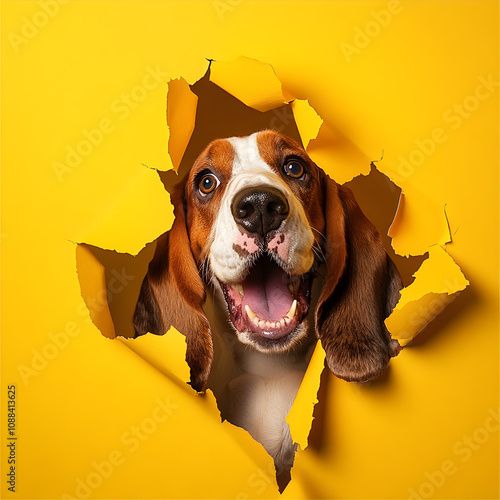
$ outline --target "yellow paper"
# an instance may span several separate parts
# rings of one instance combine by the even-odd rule
[[[281,84],[276,75],[271,65],[260,61],[242,56],[232,62],[223,62],[215,61],[211,66],[210,80],[229,93],[235,96],[248,106],[263,112],[268,111],[282,105],[286,102],[282,92]]]
[[[422,193],[411,191],[407,197],[401,194],[399,205],[389,232],[397,251],[402,240],[412,246],[408,253],[414,252],[413,247],[417,245],[417,253],[429,252],[429,257],[414,276],[415,280],[408,288],[404,289],[397,307],[386,323],[393,337],[404,346],[422,330],[453,298],[454,293],[465,288],[468,283],[453,260],[439,245],[450,242],[449,226],[444,211],[436,217],[437,207],[428,202]],[[169,92],[167,96],[167,105],[171,138],[178,140],[169,142],[169,147],[176,151],[173,155],[177,169],[194,127],[191,123],[194,115],[197,100],[183,79],[169,82]],[[324,351],[318,346],[287,420],[291,426],[293,438],[304,450],[307,446],[307,438],[312,424],[312,414],[319,385],[319,377],[323,368]],[[270,74],[268,65],[240,58],[233,63],[224,63],[222,72],[217,74],[217,81],[233,89],[236,98],[253,103],[254,108],[262,108],[262,103],[254,96],[250,102],[246,92],[256,91],[249,82],[262,77],[262,73]],[[319,116],[306,100],[294,100],[291,105],[293,116],[305,147],[316,138],[323,123]],[[95,303],[109,288],[103,277],[105,269],[98,265],[96,269],[88,268],[91,275],[100,274],[100,289],[84,284],[93,280],[85,277],[85,265],[79,265],[79,272],[83,277],[83,284],[90,292],[82,290],[87,303]],[[169,359],[151,355],[152,351],[144,347],[149,341],[140,340],[136,344],[134,340],[125,342],[128,346],[163,373],[171,373]],[[133,331],[125,325],[120,328],[118,333],[114,330],[112,317],[104,311],[93,312],[94,323],[102,330],[104,335],[112,338],[117,335],[133,336]],[[260,92],[272,96],[276,76],[272,76],[269,89],[262,81]],[[137,291],[129,305],[128,312],[123,309],[118,313],[131,319]],[[406,197],[423,208],[414,213],[408,209]],[[326,164],[325,169],[332,177],[339,173]],[[416,231],[419,226],[426,227],[424,238]],[[121,318],[115,312],[115,321]],[[180,132],[176,131],[175,125],[180,126]],[[161,345],[168,345],[166,339]],[[169,334],[167,338],[176,338]]]
[[[437,245],[429,249],[429,256],[414,275],[415,281],[401,292],[401,298],[390,317],[386,320],[386,324],[393,337],[403,346],[411,340],[447,306],[454,298],[454,294],[465,289],[470,284],[459,268],[443,247]]]
[[[182,78],[175,80],[171,80],[168,84],[167,105],[167,121],[170,133],[168,144],[168,151],[172,160],[173,168],[177,171],[179,167],[182,157],[191,137],[194,128],[197,102],[197,96],[190,91],[188,83]]]
[[[311,140],[316,138],[323,122],[315,110],[312,108],[307,100],[297,100],[292,101],[291,105],[294,117],[298,127],[302,140],[303,146],[306,150]]]
[[[318,401],[317,396],[319,378],[324,368],[325,353],[319,340],[316,346],[303,379],[293,406],[286,419],[287,422],[290,426],[290,431],[294,442],[298,443],[303,451],[308,446],[308,438],[312,422],[312,415],[315,405]]]
[[[498,2],[294,2],[123,2],[1,1],[2,8],[2,324],[2,498],[302,498],[498,498],[498,53]],[[295,99],[306,100],[324,122],[316,139],[309,139],[308,154],[340,184],[368,172],[372,161],[404,191],[404,207],[392,229],[394,248],[403,255],[429,254],[387,325],[425,300],[435,312],[434,301],[455,297],[415,341],[407,345],[380,380],[355,386],[325,373],[313,424],[315,439],[296,455],[291,482],[282,496],[277,491],[271,457],[243,430],[221,421],[213,394],[199,397],[187,386],[182,339],[177,334],[133,340],[110,340],[94,324],[85,300],[108,289],[114,264],[129,277],[131,259],[142,258],[141,249],[170,228],[173,219],[169,196],[158,176],[174,166],[166,148],[170,138],[166,103],[168,82],[182,77],[191,86],[203,76],[212,58],[212,68],[243,55],[266,66],[249,96],[260,105],[277,106]],[[16,492],[8,490],[8,386],[16,385],[17,435]],[[104,332],[118,329],[117,308],[133,300],[117,292],[98,321]],[[455,289],[472,284],[453,296],[433,278],[441,266],[457,278]],[[317,387],[308,384],[308,399],[290,413],[310,418]],[[289,126],[287,115],[272,107],[261,126]],[[301,417],[296,439],[305,444]],[[414,37],[417,26],[426,36]]]

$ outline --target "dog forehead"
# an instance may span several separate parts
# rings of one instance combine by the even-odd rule
[[[234,156],[234,148],[228,139],[216,139],[209,144],[198,157],[190,170],[189,174],[190,180],[194,179],[197,174],[205,168],[214,169],[225,174],[229,178],[231,174]]]
[[[274,173],[273,169],[265,162],[260,153],[258,141],[258,132],[245,137],[234,137],[227,139],[232,146],[234,151],[233,168],[233,176],[258,170],[262,170],[270,173]]]

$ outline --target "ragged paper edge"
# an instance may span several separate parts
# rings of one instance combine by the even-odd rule
[[[94,255],[87,244],[76,245],[75,250],[78,276],[82,298],[86,305],[90,318],[105,338],[118,341],[133,351],[159,371],[181,385],[189,388],[190,371],[186,361],[186,338],[173,327],[164,335],[160,336],[151,334],[129,339],[117,335],[107,302],[107,286],[104,267]]]
[[[194,129],[198,98],[191,90],[188,83],[181,77],[178,79],[171,79],[167,85],[167,104],[166,117],[169,134],[168,143],[168,153],[172,162],[172,168],[177,172],[184,154]]]
[[[136,174],[127,181],[123,189],[117,194],[102,201],[102,207],[97,218],[88,222],[75,239],[77,244],[91,244],[103,249],[136,255],[149,243],[156,240],[160,235],[169,230],[173,221],[173,208],[169,199],[169,194],[158,180],[157,172],[172,170],[177,171],[194,129],[198,98],[191,90],[187,81],[181,77],[168,80],[166,84],[166,136],[167,142],[164,147],[168,154],[164,155],[166,160],[153,166],[144,164],[138,164]],[[138,224],[136,232],[125,232],[115,234],[116,222],[128,208],[131,199],[147,202],[150,213],[161,213],[163,217],[148,220],[146,224]]]
[[[214,61],[211,66],[210,81],[238,99],[246,105],[262,112],[268,111],[287,103],[287,98],[285,98],[281,83],[270,64],[263,63],[255,59],[241,56],[232,62],[218,61]]]
[[[88,310],[89,316],[93,323],[99,330],[103,336],[109,339],[114,339],[116,336],[115,330],[110,311],[106,292],[107,286],[105,275],[105,268],[95,257],[87,244],[75,244],[75,256],[76,270],[80,287],[80,293]]]
[[[405,345],[426,325],[415,324],[414,311],[432,311],[432,301],[439,296],[443,301],[469,284],[458,267],[442,246],[451,240],[448,227],[448,234],[437,239],[429,249],[429,257],[415,274],[415,282],[402,291],[401,298],[392,314],[385,322],[393,337]],[[260,111],[267,111],[289,102],[293,97],[284,91],[271,65],[252,59],[241,57],[232,63],[214,62],[211,67],[211,81],[247,105]],[[167,116],[169,128],[168,147],[173,169],[177,170],[194,127],[197,99],[183,79],[169,81],[167,100]],[[308,437],[312,423],[312,415],[320,383],[320,375],[324,365],[324,350],[317,346],[292,408],[287,418],[294,440],[303,449],[307,448]],[[292,104],[292,110],[305,148],[317,137],[323,122],[314,108],[305,100],[294,100]],[[153,365],[163,365],[163,361],[158,359],[153,348],[145,347],[153,344],[168,346],[169,336],[156,337],[153,341],[145,340],[148,336],[124,342],[131,346],[137,345],[135,352]],[[447,263],[448,279],[457,285],[443,291],[432,282],[434,271],[444,259]],[[397,250],[395,228],[402,219],[400,210],[404,204],[402,195],[401,201],[388,234],[393,238],[393,246],[398,254],[405,255]],[[94,289],[105,285],[98,276],[101,271],[96,267],[93,282]],[[112,328],[112,321],[110,316],[103,315],[102,323]],[[427,323],[435,317],[429,313]],[[184,369],[188,369],[183,357]],[[415,254],[423,254],[425,250]]]
[[[395,215],[387,233],[391,240],[392,247],[397,254],[408,257],[425,254],[429,248],[437,244],[443,246],[452,242],[450,228],[445,206],[440,208],[423,193],[413,188],[410,192],[402,190],[400,196]],[[386,174],[396,186],[398,184],[390,177],[390,173]]]
[[[463,274],[459,266],[447,252],[445,247],[453,241],[445,205],[441,210],[421,192],[413,189],[410,195],[402,191],[394,219],[388,231],[393,249],[399,255],[407,256],[428,253],[428,257],[414,274],[414,281],[407,287],[401,291],[401,297],[390,316],[384,321],[392,337],[403,347],[413,340],[430,322],[470,284]],[[412,222],[416,215],[424,219],[425,226],[421,228],[426,233],[427,245],[421,243],[423,238],[416,238],[410,228],[416,225]],[[408,195],[412,201],[408,209]]]
[[[193,391],[189,385],[190,375],[189,367],[185,360],[186,356],[186,337],[172,326],[165,334],[161,336],[150,334],[133,339],[128,339],[121,337],[116,337],[116,339],[133,351],[164,375],[175,382],[183,388],[191,392]]]
[[[468,284],[459,267],[441,246],[451,242],[448,218],[444,210],[441,217],[431,219],[433,226],[429,232],[434,239],[413,255],[422,255],[429,251],[429,257],[415,274],[413,284],[403,290],[398,304],[386,322],[389,332],[404,346],[421,331],[453,298],[457,292],[464,289]],[[287,418],[294,441],[303,449],[307,448],[308,437],[312,424],[312,412],[317,401],[321,372],[324,366],[318,360],[317,348],[312,359],[291,410]],[[213,65],[211,80],[249,106],[261,110],[266,110],[283,104],[282,95],[275,94],[274,100],[269,98],[269,107],[262,107],[262,103],[267,102],[263,97],[263,89],[267,90],[263,81],[258,90],[249,96],[245,87],[249,81],[247,72],[264,64],[254,60],[249,61],[240,58],[230,71],[229,63],[217,63]],[[291,105],[295,121],[305,149],[318,135],[323,122],[316,110],[305,100],[293,100]],[[405,196],[402,191],[398,206],[388,232],[392,240],[393,247],[398,255],[409,256],[410,253],[399,253],[394,237],[398,223],[402,220],[402,210]],[[443,290],[435,283],[436,267],[440,267],[446,283],[451,284],[445,292],[436,293],[432,290]],[[410,311],[411,306],[420,312],[427,311],[420,318],[419,322],[409,319],[405,322],[401,320],[409,313],[410,318],[414,318],[414,310]],[[442,306],[438,311],[430,300],[433,295],[437,295]],[[223,64],[224,71],[218,71],[219,64]],[[260,74],[264,73],[267,69],[260,67]],[[440,212],[434,205],[434,214]],[[278,84],[272,79],[275,90]],[[386,174],[397,187],[399,185]],[[426,199],[426,207],[431,206]],[[413,326],[407,323],[414,321]]]
[[[291,108],[303,145],[304,149],[307,149],[311,140],[316,139],[323,123],[323,121],[314,108],[309,104],[308,100],[295,99],[291,103]]]
[[[198,99],[197,95],[192,92],[189,83],[182,77],[177,78],[170,78],[166,84],[166,102],[167,144],[165,145],[167,162],[165,166],[160,167],[143,164],[144,167],[159,171],[167,171],[171,170],[178,171],[183,156],[192,134],[194,130]]]
[[[437,245],[429,249],[429,256],[415,273],[413,283],[401,291],[401,298],[392,313],[385,321],[386,326],[393,339],[397,339],[401,346],[405,346],[416,336],[455,298],[457,293],[464,290],[469,284],[461,270],[443,246]]]
[[[318,340],[293,405],[285,420],[289,425],[293,442],[297,443],[303,451],[308,447],[308,438],[312,424],[314,407],[318,402],[317,394],[319,389],[319,383],[321,374],[325,366],[325,358],[326,354],[321,344],[321,340]]]

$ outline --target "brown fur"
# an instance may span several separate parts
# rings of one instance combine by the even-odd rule
[[[193,255],[199,265],[205,258],[208,250],[207,245],[208,238],[217,214],[223,192],[223,189],[217,189],[210,203],[202,203],[194,194],[196,176],[208,166],[217,173],[223,185],[229,180],[232,172],[232,165],[234,157],[234,153],[231,144],[224,140],[216,140],[207,147],[200,155],[191,169],[187,177],[185,187],[185,197],[187,224]]]
[[[316,332],[326,352],[328,366],[335,375],[349,381],[366,381],[379,375],[391,357],[399,352],[399,344],[391,339],[383,323],[397,302],[402,284],[397,270],[385,251],[375,227],[363,214],[350,190],[337,184],[313,163],[300,145],[294,141],[272,131],[264,131],[258,136],[259,153],[279,176],[286,156],[295,155],[308,163],[310,173],[303,185],[290,181],[291,189],[304,206],[310,224],[315,230],[315,237],[325,256],[326,274],[315,314]],[[178,186],[172,197],[175,219],[171,230],[159,238],[155,255],[149,266],[148,274],[144,280],[134,316],[134,323],[137,335],[148,333],[164,334],[171,325],[186,335],[187,349],[186,359],[191,369],[191,385],[198,391],[205,389],[213,358],[213,347],[210,327],[202,309],[205,298],[205,285],[199,270],[209,250],[209,235],[218,210],[223,189],[217,190],[208,204],[194,195],[197,175],[208,165],[217,172],[223,185],[230,177],[234,153],[229,141],[217,140],[210,144],[195,163],[184,183]]]
[[[191,385],[197,392],[205,389],[213,358],[213,346],[209,323],[203,312],[202,307],[206,297],[204,284],[200,276],[190,247],[185,220],[182,199],[183,185],[178,187],[173,197],[175,221],[170,231],[159,238],[153,260],[149,264],[148,273],[144,280],[134,315],[134,324],[137,336],[147,333],[164,334],[172,325],[186,335],[186,360],[191,370]]]
[[[339,377],[349,381],[364,382],[378,376],[388,363],[391,356],[399,352],[383,321],[390,313],[399,299],[399,294],[402,284],[399,274],[384,249],[378,233],[372,223],[365,217],[348,188],[338,186],[335,182],[323,174],[325,196],[326,240],[325,246],[327,271],[324,284],[316,310],[316,331],[326,353],[327,364],[332,372]]]

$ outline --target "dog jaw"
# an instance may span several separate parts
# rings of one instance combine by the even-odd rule
[[[314,278],[314,269],[300,276],[288,274],[284,268],[283,263],[275,252],[267,250],[257,252],[252,259],[247,259],[248,267],[243,279],[232,283],[226,283],[217,279],[224,296],[230,317],[238,338],[242,343],[254,346],[258,350],[262,352],[280,352],[288,349],[307,332],[304,321],[309,309],[312,283]]]

